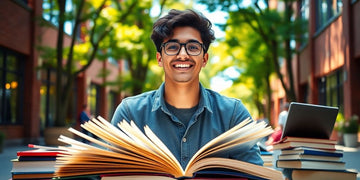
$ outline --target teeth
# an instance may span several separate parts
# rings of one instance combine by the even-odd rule
[[[186,68],[190,67],[190,64],[176,64],[175,67],[178,68]]]

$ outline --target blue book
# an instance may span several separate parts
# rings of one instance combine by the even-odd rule
[[[327,161],[299,160],[277,160],[276,163],[276,167],[279,168],[299,169],[308,169],[327,170],[345,170],[345,162],[340,162],[342,161],[337,162],[331,161]]]
[[[291,149],[281,150],[280,155],[298,154],[309,155],[327,156],[336,157],[343,157],[343,151],[339,150],[328,150],[312,148],[304,147],[298,147]]]
[[[19,156],[18,159],[18,161],[56,161],[56,156]]]

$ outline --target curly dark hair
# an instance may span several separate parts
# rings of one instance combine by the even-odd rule
[[[212,29],[212,23],[204,16],[192,10],[186,10],[182,11],[173,9],[172,8],[166,16],[162,17],[155,22],[153,26],[153,29],[151,37],[159,53],[161,50],[161,45],[165,39],[173,35],[173,29],[177,27],[181,27],[188,26],[192,27],[196,29],[200,32],[201,38],[205,47],[205,53],[207,52],[211,42],[215,40],[214,33]]]

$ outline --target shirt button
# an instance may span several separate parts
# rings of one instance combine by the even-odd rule
[[[183,138],[182,141],[185,142],[186,142],[186,138]]]

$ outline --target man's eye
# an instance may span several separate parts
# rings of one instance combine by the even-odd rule
[[[169,50],[177,50],[178,48],[178,46],[176,45],[168,45],[167,48]]]
[[[197,45],[189,45],[187,49],[190,50],[198,50],[199,48],[199,46]]]

